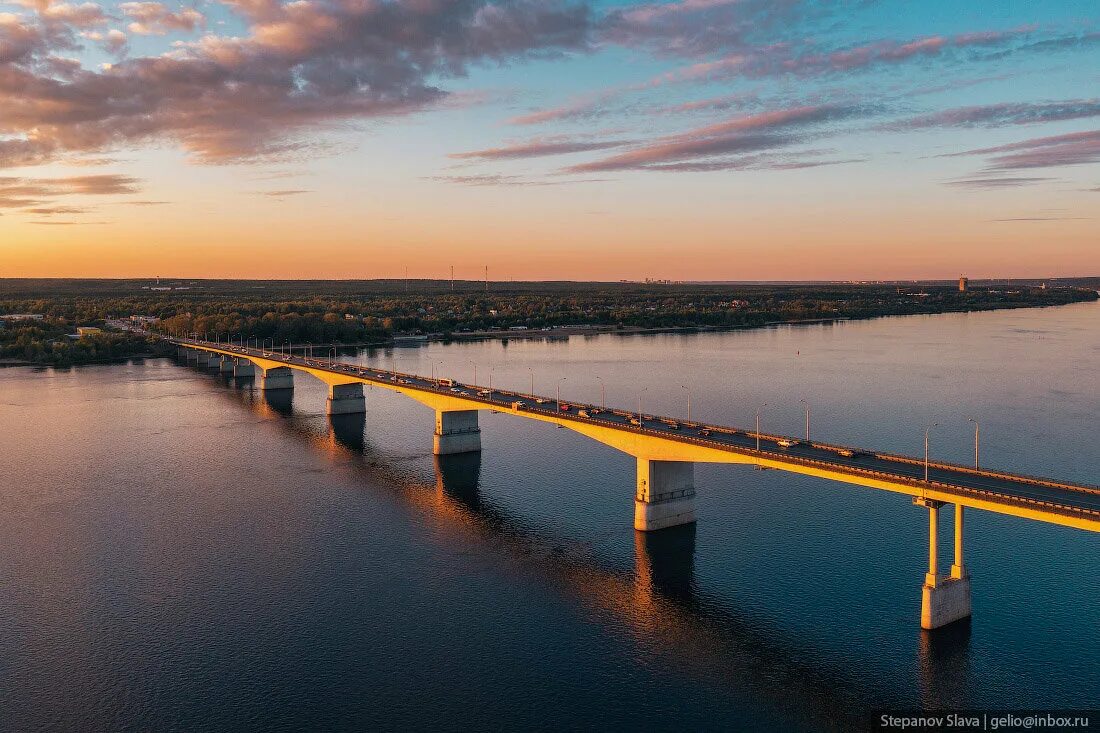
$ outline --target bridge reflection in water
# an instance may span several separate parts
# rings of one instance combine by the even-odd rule
[[[760,620],[731,608],[727,599],[709,595],[698,587],[695,575],[696,527],[693,523],[651,533],[635,532],[633,570],[613,568],[571,541],[534,527],[481,494],[482,461],[480,452],[433,456],[434,484],[410,477],[407,466],[385,456],[368,441],[364,415],[332,415],[319,433],[318,415],[295,412],[289,393],[262,395],[239,387],[224,394],[337,458],[367,483],[389,485],[425,519],[461,542],[477,542],[524,564],[524,569],[585,607],[612,629],[627,629],[642,658],[656,658],[695,680],[721,684],[728,692],[770,708],[808,728],[843,731],[879,729],[863,712],[870,707],[909,709],[914,701],[899,699],[887,686],[872,687],[849,672],[841,661],[829,662],[818,651],[792,643]],[[920,705],[932,709],[963,705],[970,675],[969,623],[965,622],[935,632],[919,631],[916,679]]]

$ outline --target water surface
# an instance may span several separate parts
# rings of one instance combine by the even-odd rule
[[[417,403],[378,389],[367,389],[368,415],[327,419],[322,384],[299,376],[292,396],[263,395],[251,385],[162,359],[68,370],[0,370],[0,728],[92,730],[494,729],[522,728],[838,730],[874,726],[868,711],[889,707],[1055,707],[1088,705],[1100,698],[1100,541],[1090,533],[979,512],[969,514],[967,553],[973,579],[973,622],[943,635],[919,631],[919,602],[927,551],[926,516],[907,497],[790,474],[721,464],[696,467],[698,526],[641,536],[632,530],[633,460],[571,432],[509,415],[482,413],[483,454],[437,461],[431,454],[432,414]],[[816,439],[919,454],[930,422],[934,457],[963,462],[973,459],[972,416],[981,422],[984,465],[1099,484],[1100,303],[1058,308],[901,318],[716,334],[576,337],[560,341],[483,342],[367,351],[346,358],[427,374],[438,372],[500,386],[583,400],[613,404],[683,417],[690,392],[693,419],[748,426],[759,408],[764,430],[801,434],[807,400]]]

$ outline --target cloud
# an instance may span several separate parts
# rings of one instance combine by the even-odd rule
[[[1032,185],[1058,179],[1046,177],[997,177],[995,178],[963,178],[946,181],[945,185],[963,188],[994,190]]]
[[[515,175],[483,174],[473,175],[439,176],[424,177],[424,180],[468,186],[514,186],[518,187],[531,186],[548,186],[584,183],[604,182],[611,179],[594,178],[563,180],[534,179],[527,177]]]
[[[1005,218],[988,220],[991,222],[1038,222],[1055,221],[1078,220],[1088,220],[1088,217],[1016,217],[1014,218]]]
[[[940,35],[920,37],[906,41],[880,40],[834,50],[820,50],[782,41],[729,54],[716,60],[698,63],[657,77],[651,81],[651,85],[687,82],[704,82],[739,77],[755,78],[788,74],[810,76],[861,71],[880,66],[899,64],[917,59],[941,57],[975,47],[990,47],[1007,44],[1025,37],[1033,29],[1024,28],[1015,30],[979,32],[948,36]]]
[[[624,170],[727,170],[744,165],[756,165],[763,161],[751,158],[745,161],[727,160],[697,160],[734,155],[745,156],[792,146],[803,142],[806,138],[797,134],[798,130],[866,114],[863,109],[847,106],[823,105],[797,107],[735,117],[678,134],[658,138],[647,144],[604,159],[572,166],[566,171],[575,173]]]
[[[550,122],[580,119],[591,119],[605,114],[605,106],[607,102],[620,94],[621,90],[608,90],[600,93],[576,98],[560,106],[538,110],[510,118],[505,122],[512,125],[532,125]]]
[[[993,127],[1061,121],[1100,116],[1100,100],[1069,100],[1058,102],[1030,103],[1005,103],[989,105],[963,107],[915,117],[886,125],[883,127],[899,130],[941,127]]]
[[[305,194],[312,193],[312,190],[296,189],[285,189],[283,190],[262,191],[254,192],[258,195],[280,199]]]
[[[659,107],[651,112],[660,115],[690,113],[702,111],[727,111],[733,109],[740,109],[759,104],[761,98],[755,93],[739,93],[708,98]]]
[[[88,209],[74,207],[60,206],[42,207],[23,209],[24,213],[30,213],[40,215],[73,214],[79,214],[88,213]]]
[[[536,138],[525,142],[503,147],[449,154],[450,159],[469,159],[492,160],[531,158],[600,150],[618,147],[628,144],[628,141],[617,140],[601,141],[593,141],[547,138]]]
[[[81,70],[64,83],[42,71],[41,63],[53,50],[72,42],[51,34],[42,23],[0,15],[0,167],[45,163],[64,155],[165,141],[177,144],[202,162],[227,162],[309,154],[316,148],[299,134],[333,128],[337,123],[407,115],[445,102],[449,96],[437,80],[463,76],[472,64],[510,62],[588,49],[591,23],[589,7],[564,0],[453,0],[316,1],[230,0],[228,5],[248,20],[248,32],[240,37],[206,36],[194,42],[182,42],[161,56],[124,59],[101,70]]]
[[[132,20],[128,27],[129,32],[141,35],[162,35],[171,31],[181,31],[190,32],[205,25],[205,18],[199,11],[187,7],[175,13],[160,2],[127,2],[118,5],[123,14]]]
[[[109,221],[83,221],[79,222],[69,221],[62,221],[41,220],[37,221],[30,221],[26,223],[37,225],[68,226],[74,226],[78,225],[82,226],[91,225],[104,225],[114,223]]]
[[[601,22],[601,40],[606,43],[646,50],[660,56],[702,56],[751,45],[764,34],[782,24],[789,26],[800,16],[805,14],[809,4],[793,0],[679,0],[674,2],[642,4],[611,10]]]
[[[946,157],[989,155],[985,170],[989,172],[1021,170],[1078,165],[1100,162],[1100,130],[1095,130],[1029,139],[1020,142],[947,154]]]
[[[79,28],[86,28],[104,24],[108,21],[108,17],[101,7],[95,3],[87,2],[79,5],[64,3],[52,3],[39,8],[38,12],[40,17],[48,21],[54,21],[67,24]]]
[[[139,180],[127,176],[112,174],[57,178],[36,178],[0,177],[0,208],[18,208],[22,209],[43,208],[57,208],[48,205],[52,199],[74,195],[85,195],[104,196],[137,193]],[[58,210],[51,213],[63,213]]]

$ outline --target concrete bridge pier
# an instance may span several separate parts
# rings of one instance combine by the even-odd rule
[[[345,384],[335,384],[329,385],[329,394],[326,405],[326,415],[339,415],[365,413],[365,400],[362,382]]]
[[[251,361],[241,358],[234,359],[233,372],[234,378],[249,377],[254,377],[256,374],[256,367]]]
[[[184,348],[182,350],[185,361],[189,364],[197,362],[201,358],[205,356],[205,352],[196,349]]]
[[[441,411],[437,409],[435,430],[433,444],[433,454],[438,455],[448,455],[481,451],[481,442],[480,429],[478,423],[478,410]]]
[[[203,354],[204,358],[200,358],[200,365],[210,368],[215,368],[220,370],[222,361],[222,357],[220,354],[212,353]]]
[[[963,559],[964,508],[956,503],[954,513],[955,521],[954,562],[949,576],[940,576],[938,572],[938,514],[945,502],[915,497],[913,503],[929,510],[929,566],[922,589],[921,627],[927,630],[938,629],[971,616],[971,597],[970,578]]]
[[[637,486],[636,491],[634,529],[641,531],[652,531],[695,522],[694,497],[694,462],[653,460],[637,458]]]
[[[234,358],[226,356],[222,356],[219,363],[219,373],[225,373],[232,374],[234,370]]]
[[[260,389],[264,391],[272,390],[289,389],[293,389],[293,382],[292,371],[289,367],[282,366],[278,367],[271,367],[262,371],[260,385]]]

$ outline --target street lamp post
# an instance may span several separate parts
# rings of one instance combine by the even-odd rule
[[[532,367],[528,367],[530,374],[530,388],[529,395],[533,397],[534,393],[534,375]]]
[[[929,440],[930,432],[933,427],[939,426],[939,423],[932,423],[925,428],[924,448],[924,480],[927,484],[929,480]]]
[[[476,386],[477,384],[477,366],[475,362],[469,361],[473,369],[473,380],[472,384]]]
[[[685,386],[681,384],[681,388],[687,393],[687,422],[691,423],[691,391]]]
[[[979,467],[979,441],[980,429],[979,422],[975,419],[971,417],[967,417],[968,421],[973,423],[975,427],[974,438],[974,467],[977,471]]]
[[[561,412],[560,392],[560,388],[561,382],[567,379],[566,377],[559,377],[558,381],[556,385],[556,404],[557,412]]]
[[[756,451],[760,452],[760,441],[761,429],[760,425],[762,409],[767,406],[766,402],[758,406],[756,413],[756,429],[755,433],[756,441]]]
[[[810,439],[810,417],[811,409],[809,404],[805,399],[800,399],[800,402],[804,405],[805,415],[805,439],[808,443]]]
[[[606,409],[606,399],[605,384],[602,378],[598,375],[594,375],[597,380],[599,380],[601,391],[601,410]]]
[[[639,426],[640,428],[642,425],[642,395],[646,392],[648,388],[643,388],[638,394],[638,412],[637,410]]]

